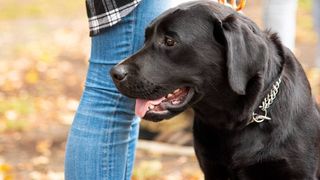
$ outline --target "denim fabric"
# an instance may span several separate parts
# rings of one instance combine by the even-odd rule
[[[139,119],[135,117],[133,109],[134,107],[134,100],[126,98],[118,93],[109,75],[110,68],[123,59],[129,56],[141,48],[144,40],[144,30],[151,20],[163,11],[168,8],[170,0],[143,0],[134,11],[127,16],[119,23],[107,29],[107,31],[92,38],[92,45],[88,71],[84,91],[71,128],[69,134],[66,148],[65,171],[65,179],[70,180],[98,180],[102,179],[111,180],[115,180],[130,179],[134,161],[135,147],[138,135],[139,123]]]
[[[293,51],[295,47],[296,20],[297,0],[265,0],[264,3],[264,19],[265,27],[270,29],[274,32],[278,33],[283,44]]]

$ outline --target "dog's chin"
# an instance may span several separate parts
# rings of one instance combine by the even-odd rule
[[[169,119],[175,116],[180,113],[182,112],[171,112],[167,110],[160,112],[147,112],[145,116],[142,118],[145,120],[155,122],[159,122],[163,120]]]
[[[184,111],[189,107],[191,106],[194,101],[195,97],[195,93],[194,89],[190,88],[181,88],[184,93],[181,93],[180,97],[172,98],[174,99],[166,98],[161,102],[157,105],[155,105],[152,109],[150,108],[145,114],[143,118],[144,119],[149,121],[158,122],[167,119],[169,119],[175,116]]]

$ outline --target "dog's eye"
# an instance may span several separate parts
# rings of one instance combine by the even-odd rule
[[[164,40],[164,44],[167,46],[174,46],[176,44],[175,40],[171,38],[166,36]]]

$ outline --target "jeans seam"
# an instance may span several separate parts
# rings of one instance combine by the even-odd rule
[[[103,152],[104,152],[103,159],[103,164],[102,162],[103,168],[103,179],[110,179],[110,177],[108,177],[108,171],[112,170],[115,167],[112,167],[113,162],[107,162],[108,159],[113,161],[114,159],[115,158],[111,155],[115,154],[114,150],[116,149],[114,148],[107,148],[107,144],[111,144],[107,142],[112,142],[112,138],[114,138],[110,132],[111,131],[106,131],[105,134],[106,140],[105,138]],[[131,25],[126,32],[127,40],[127,42],[134,42],[129,39],[133,39],[134,41],[134,34],[133,36],[134,28],[137,26],[131,18],[136,18],[136,11],[133,11],[131,15],[129,15],[128,20]],[[110,118],[114,118],[116,113],[116,110],[118,107],[122,97],[122,95],[118,94],[118,96],[115,102],[115,104],[113,112],[110,117]],[[134,46],[133,43],[130,43],[126,50],[127,55],[131,54],[133,51]],[[104,128],[107,129],[111,129],[115,127],[115,123],[110,123],[112,124],[107,123],[107,127]],[[128,156],[127,156],[125,164],[126,162],[124,177],[123,177],[125,180],[127,173],[127,160]],[[109,155],[107,151],[107,150],[109,149]]]
[[[129,164],[127,163],[126,165],[125,180],[130,180],[131,171],[130,173],[128,170],[128,168]],[[135,125],[138,124],[139,124],[139,120],[138,120],[135,118],[132,119],[134,120],[131,125],[131,127],[130,125],[131,130],[130,132],[132,132],[133,128],[132,130],[133,126],[137,126]],[[130,157],[132,153],[133,155],[133,156],[135,155],[135,149],[132,149],[134,150],[130,152],[128,148],[127,160],[129,157],[129,155]],[[131,137],[131,133],[130,133],[129,140],[129,144],[132,142],[130,141],[135,141],[137,140]],[[134,165],[135,158],[134,156],[133,158],[133,160],[132,165],[129,165],[133,167]],[[139,129],[138,132],[136,135],[138,138],[139,134]],[[129,179],[126,178],[129,177]],[[137,125],[138,126],[140,125]],[[136,145],[135,146],[136,148]],[[129,149],[129,146],[128,147]],[[133,169],[132,170],[133,172]]]
[[[137,25],[135,20],[137,17],[138,10],[136,8],[132,13],[132,19],[130,19],[131,24],[130,29],[127,33],[129,34],[128,37],[129,37],[133,40],[131,41],[128,38],[128,42],[134,42],[132,43],[130,43],[130,48],[128,50],[128,54],[133,54],[135,51],[136,42],[135,44],[136,39],[134,35],[134,31]],[[126,156],[125,168],[124,175],[124,180],[127,180],[128,175],[129,177],[128,168],[128,159],[130,155],[129,154],[129,147],[130,141],[128,144],[128,152]],[[129,133],[129,137],[130,139],[130,135]],[[129,127],[132,128],[132,126]]]
[[[135,37],[133,33],[134,31],[137,26],[137,21],[136,21],[133,19],[134,24],[133,22],[132,25],[133,23],[131,31],[132,32],[131,37],[132,35],[132,43],[133,41],[131,48],[131,52],[130,52],[131,54],[135,53],[136,43],[137,45],[136,39],[136,35]],[[136,20],[137,16],[138,10],[134,11],[134,17]]]
[[[135,39],[136,39],[134,35],[134,31],[136,27],[136,23],[135,19],[137,18],[137,8],[136,10],[132,12],[132,20],[131,24],[132,24],[130,31],[130,38],[133,40],[130,42],[134,42],[132,43],[130,43],[130,48],[129,52],[130,51],[129,53],[132,54],[134,53],[135,43]]]
[[[102,177],[107,180],[109,179],[108,175],[110,174],[107,172],[113,169],[114,169],[113,164],[112,162],[108,162],[108,159],[112,161],[114,160],[112,154],[114,154],[114,148],[111,148],[112,152],[106,152],[111,149],[107,146],[111,144],[107,142],[112,142],[112,140],[113,136],[111,135],[112,131],[104,131],[104,136],[103,147],[102,165],[103,173]],[[114,108],[113,112],[109,118],[114,118],[115,116],[116,111],[115,111],[119,105],[120,99],[121,99],[121,95],[118,95],[117,99],[116,99]],[[106,130],[112,128],[113,128],[115,123],[111,123],[111,128],[109,123],[106,123],[106,126],[103,128]]]

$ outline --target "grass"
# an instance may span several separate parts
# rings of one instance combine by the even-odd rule
[[[18,99],[14,98],[6,100],[2,99],[0,101],[0,114],[3,114],[11,110],[12,110],[24,116],[32,113],[34,108],[33,108],[34,106],[32,100],[29,98],[23,98],[19,97]]]
[[[299,0],[298,3],[299,8],[304,9],[302,10],[309,11],[309,13],[312,9],[312,0]]]
[[[31,98],[27,98],[17,97],[19,98],[0,99],[0,132],[5,131],[23,131],[27,129],[29,125],[29,120],[28,122],[25,118],[32,114],[34,111],[34,104]]]
[[[299,0],[298,3],[297,23],[297,42],[300,43],[309,43],[316,44],[317,40],[317,36],[314,31],[313,21],[314,21],[313,17],[312,16],[312,0]]]
[[[52,17],[56,16],[59,17],[63,17],[64,15],[68,15],[68,17],[76,15],[81,12],[82,14],[85,10],[84,1],[69,1],[57,0],[53,1],[41,0],[11,0],[9,1],[4,1],[0,2],[0,20],[12,20],[24,18],[37,18]]]

